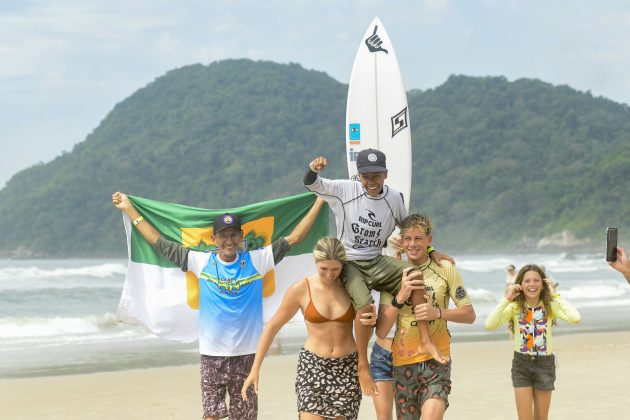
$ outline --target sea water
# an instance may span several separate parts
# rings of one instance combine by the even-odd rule
[[[197,343],[184,344],[159,339],[141,327],[118,323],[115,314],[124,281],[127,264],[125,260],[0,260],[0,378],[40,376],[198,363]],[[484,331],[483,324],[486,317],[503,296],[507,264],[513,264],[518,267],[530,262],[544,265],[550,277],[559,284],[558,291],[582,312],[583,322],[576,326],[559,323],[557,334],[630,329],[630,287],[620,274],[608,267],[601,254],[553,254],[494,255],[455,255],[456,261],[477,314],[477,321],[472,325],[448,323],[455,342],[470,340],[506,339],[506,329],[493,332]],[[275,352],[293,352],[300,348],[305,338],[304,323],[293,323],[285,327],[280,333],[274,347]]]
[[[199,360],[195,344],[175,343],[159,339],[141,327],[117,323],[115,313],[124,282],[127,264],[126,260],[1,260],[0,265],[0,378],[42,376],[193,363]]]

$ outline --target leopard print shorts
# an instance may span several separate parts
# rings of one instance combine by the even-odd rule
[[[325,418],[335,418],[343,415],[346,420],[357,420],[362,395],[357,374],[358,360],[357,352],[338,358],[323,358],[303,348],[299,354],[295,387],[297,396],[298,412],[305,412],[321,416]]]

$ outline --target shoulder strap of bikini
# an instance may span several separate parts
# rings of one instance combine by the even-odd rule
[[[308,278],[306,277],[305,279],[307,284],[307,288],[309,296],[309,301],[312,301],[311,293],[310,288],[310,284]]]

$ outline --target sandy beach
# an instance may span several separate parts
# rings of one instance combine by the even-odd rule
[[[13,420],[38,418],[70,420],[75,419],[200,419],[201,415],[198,366],[194,365],[51,377],[0,380],[0,405],[3,419]],[[628,415],[625,405],[630,367],[630,331],[621,332],[589,333],[555,336],[554,344],[558,362],[557,380],[550,413],[551,419],[610,418],[623,418]],[[453,347],[453,388],[446,417],[453,419],[505,419],[516,418],[510,376],[511,344],[507,339],[502,341],[455,343]],[[296,419],[294,381],[297,355],[267,357],[263,367],[260,395],[260,419]],[[375,419],[371,400],[364,397],[359,419]]]

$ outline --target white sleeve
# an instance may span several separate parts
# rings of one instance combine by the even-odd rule
[[[274,261],[272,249],[272,245],[268,245],[261,249],[250,251],[250,256],[252,263],[258,272],[263,276],[274,268]]]
[[[198,278],[203,269],[207,264],[210,257],[210,253],[191,250],[188,253],[188,271],[193,272]]]
[[[341,199],[343,203],[353,196],[356,186],[356,181],[337,179],[339,180],[333,180],[322,178],[318,176],[315,182],[310,185],[306,185],[306,188],[320,196],[328,202],[330,198],[335,197]]]
[[[399,226],[402,222],[408,215],[406,208],[402,199],[400,201],[399,217],[397,225],[398,224]]]
[[[401,193],[388,187],[389,189],[387,196],[387,201],[392,209],[393,215],[396,221],[396,225],[400,226],[401,222],[407,217],[408,213],[405,206]]]

